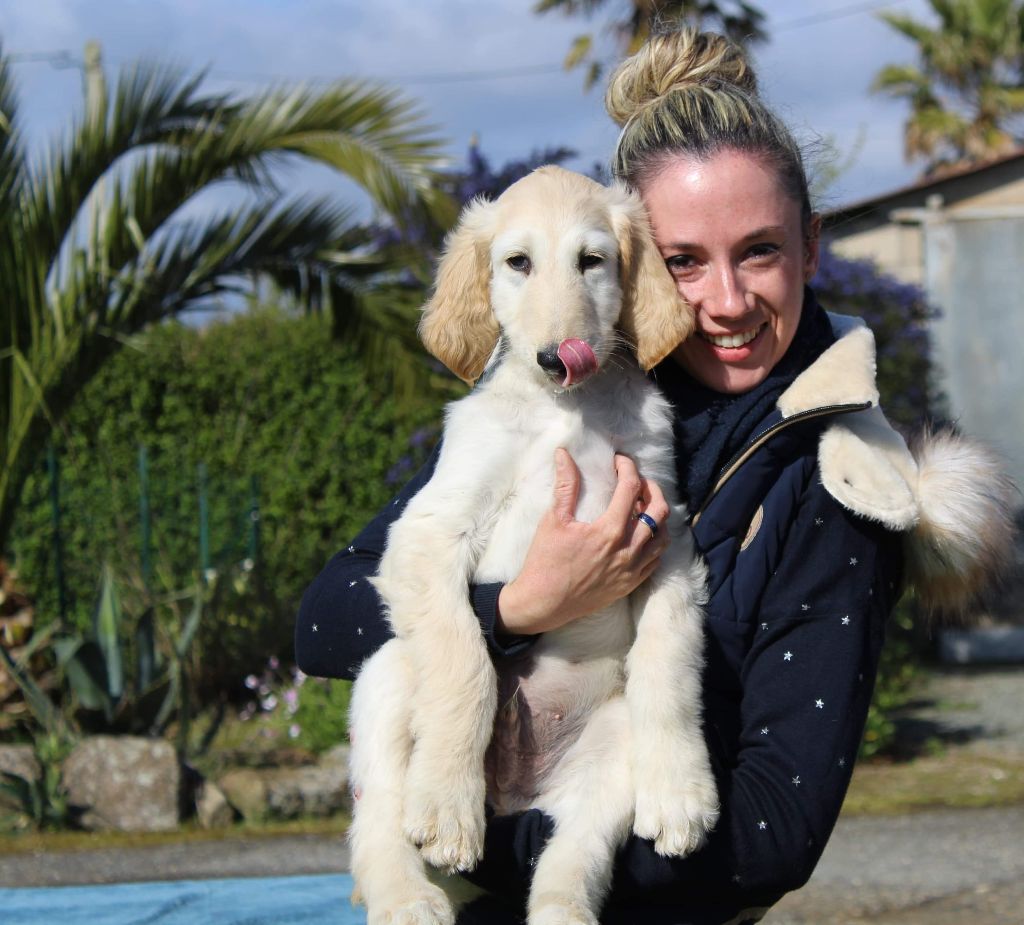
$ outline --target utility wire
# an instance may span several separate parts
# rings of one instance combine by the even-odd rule
[[[809,26],[863,13],[879,12],[891,7],[904,4],[908,0],[888,0],[881,2],[874,0],[874,2],[863,2],[824,12],[782,21],[771,27],[773,32]]]
[[[370,78],[401,84],[446,84],[564,73],[563,63],[553,63],[495,69],[409,74],[389,74]],[[771,26],[772,32],[803,28],[864,13],[876,12],[906,3],[908,0],[875,0],[871,2],[853,4],[837,9],[779,22]],[[264,72],[250,72],[246,73],[216,70],[207,71],[211,78],[240,82],[300,82],[310,84],[335,82],[338,76],[317,76],[298,78]],[[84,62],[67,50],[13,53],[6,57],[12,63],[46,62],[57,68],[84,68]]]

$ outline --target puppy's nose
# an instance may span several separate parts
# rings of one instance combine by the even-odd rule
[[[566,368],[563,362],[559,356],[557,347],[552,347],[537,353],[537,362],[548,374],[563,377],[566,375]]]

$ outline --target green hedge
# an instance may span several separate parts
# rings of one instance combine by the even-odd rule
[[[121,351],[81,395],[55,443],[61,470],[64,553],[69,619],[82,628],[89,620],[102,564],[109,560],[126,586],[126,601],[141,606],[138,446],[147,446],[156,594],[163,594],[195,583],[199,565],[197,465],[204,461],[208,471],[210,546],[215,568],[234,571],[249,552],[251,483],[258,481],[260,554],[254,581],[244,582],[202,634],[199,656],[209,684],[225,683],[228,670],[238,682],[273,654],[290,659],[293,617],[303,590],[330,555],[345,544],[386,501],[427,452],[437,433],[446,384],[424,367],[424,389],[414,398],[399,403],[383,384],[373,383],[347,346],[332,341],[327,322],[268,309],[237,314],[201,329],[176,323],[155,328],[137,343]],[[48,477],[42,459],[15,524],[13,545],[21,583],[36,600],[37,620],[43,626],[58,614]]]

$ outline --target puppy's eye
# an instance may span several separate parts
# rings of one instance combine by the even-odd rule
[[[586,253],[581,255],[579,263],[580,270],[583,271],[597,267],[604,263],[604,255],[596,253]]]
[[[506,264],[514,271],[528,274],[531,269],[531,263],[529,258],[524,254],[515,254],[506,258]]]

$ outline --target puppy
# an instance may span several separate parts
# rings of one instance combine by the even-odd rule
[[[352,698],[352,782],[361,793],[351,830],[352,870],[372,924],[451,925],[457,907],[453,880],[435,876],[426,865],[451,873],[472,869],[482,855],[486,800],[500,814],[537,806],[555,820],[555,831],[536,863],[527,912],[531,925],[594,925],[610,882],[614,853],[631,831],[654,842],[659,853],[680,856],[697,849],[718,818],[717,795],[701,730],[702,609],[706,570],[696,556],[675,491],[671,414],[667,402],[643,374],[689,335],[693,320],[655,248],[640,201],[621,187],[607,188],[562,168],[544,167],[513,185],[497,201],[471,203],[450,238],[419,331],[428,350],[466,381],[481,380],[468,396],[448,407],[437,470],[393,525],[375,582],[397,636],[363,665]],[[520,658],[493,664],[469,601],[470,583],[507,582],[518,574],[539,521],[552,503],[555,450],[566,448],[582,471],[576,519],[592,522],[606,510],[616,485],[613,454],[630,455],[642,475],[659,483],[671,507],[665,524],[674,539],[651,578],[627,599],[545,634]]]

